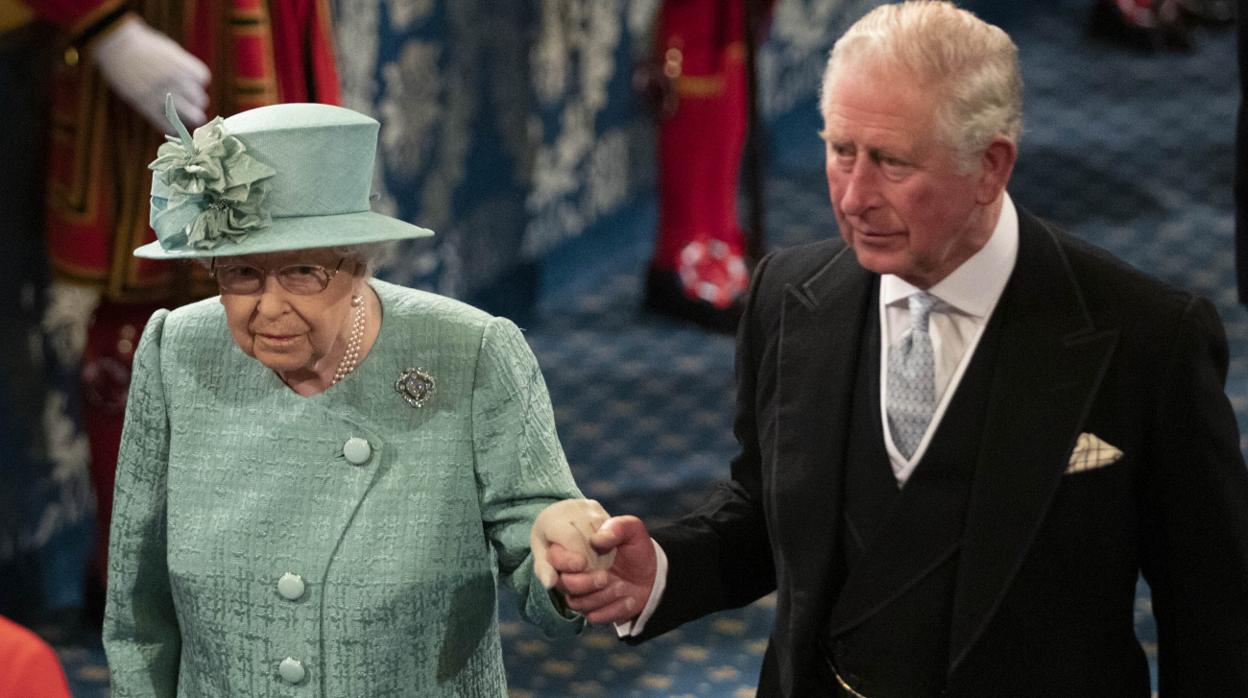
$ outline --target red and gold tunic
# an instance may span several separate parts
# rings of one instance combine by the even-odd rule
[[[46,200],[46,227],[50,262],[58,277],[102,289],[112,301],[182,301],[189,295],[206,295],[208,286],[189,287],[184,266],[135,259],[131,252],[155,237],[147,225],[150,173],[146,168],[163,138],[162,133],[111,92],[82,45],[71,45],[54,73]],[[212,71],[207,114],[224,116],[278,102],[339,102],[327,0],[30,0],[26,3],[38,14],[56,23],[81,44],[97,39],[121,13],[132,11],[202,60]]]
[[[746,244],[737,216],[737,186],[748,124],[748,88],[746,58],[747,2],[740,0],[664,0],[657,15],[653,59],[671,86],[659,120],[658,139],[659,217],[651,272],[679,274],[685,293],[724,309],[745,291],[748,278],[743,259]],[[773,0],[755,0],[760,16],[768,16]]]

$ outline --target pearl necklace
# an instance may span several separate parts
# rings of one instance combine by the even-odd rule
[[[351,298],[351,303],[355,310],[351,331],[343,357],[341,358],[331,382],[331,387],[353,372],[359,361],[359,353],[364,332],[366,309],[363,296],[355,295]]]

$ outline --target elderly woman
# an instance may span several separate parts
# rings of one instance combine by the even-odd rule
[[[580,497],[557,440],[548,395],[533,356],[515,325],[449,299],[369,278],[374,243],[433,233],[368,211],[378,122],[341,107],[301,104],[257,108],[187,133],[169,109],[178,130],[153,164],[152,222],[159,240],[136,251],[140,257],[205,260],[219,284],[221,296],[152,316],[137,350],[116,487],[104,637],[115,695],[256,696],[506,696],[496,612],[497,576],[508,576],[525,618],[553,637],[577,633],[584,620],[562,608],[538,581],[529,544],[533,518],[552,502]]]

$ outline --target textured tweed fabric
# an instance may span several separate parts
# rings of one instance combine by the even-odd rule
[[[556,499],[579,496],[557,439],[547,391],[533,355],[515,325],[448,299],[373,280],[384,310],[379,341],[351,376],[323,393],[306,399],[287,389],[274,373],[240,351],[227,332],[223,310],[215,299],[154,315],[138,348],[118,474],[111,546],[105,637],[115,696],[506,696],[497,617],[496,581],[508,574],[524,616],[551,637],[577,633],[583,620],[561,614],[535,578],[527,543],[531,520]],[[437,381],[434,397],[422,407],[410,407],[393,388],[400,373],[420,367]]]

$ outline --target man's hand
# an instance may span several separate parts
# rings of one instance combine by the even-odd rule
[[[562,546],[551,545],[546,558],[560,574],[555,589],[564,594],[568,607],[583,614],[592,623],[625,622],[635,619],[645,606],[655,582],[657,562],[653,544],[644,523],[634,515],[609,518],[590,538],[591,545],[599,555],[614,552],[614,560],[608,569],[592,569],[584,555]]]
[[[165,94],[172,94],[175,106],[187,126],[193,128],[205,122],[208,99],[206,88],[212,74],[206,65],[167,36],[153,29],[137,16],[132,15],[120,20],[120,24],[101,38],[92,49],[92,55],[106,81],[115,93],[160,130],[168,132],[171,127],[164,115]]]

